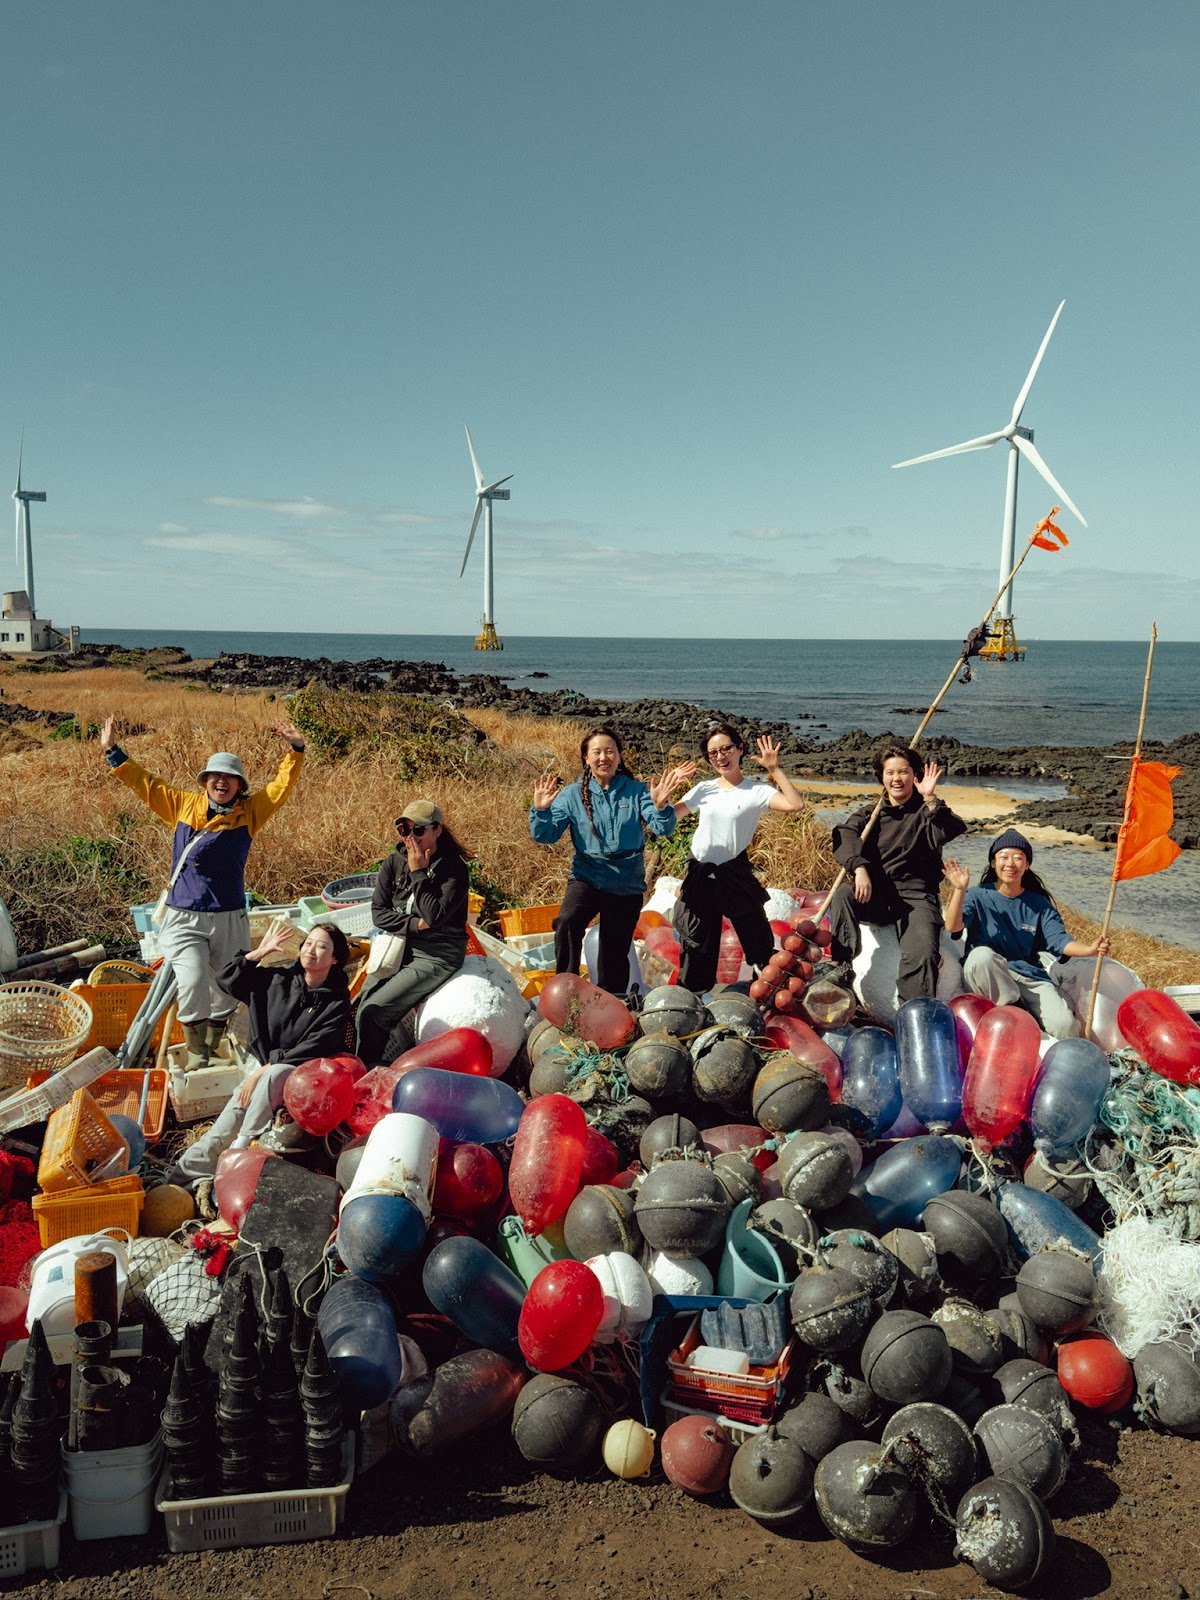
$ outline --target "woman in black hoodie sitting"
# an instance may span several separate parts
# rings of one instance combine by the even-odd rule
[[[281,967],[262,966],[264,958],[285,948],[291,933],[287,928],[268,933],[253,950],[237,956],[218,973],[217,982],[233,999],[245,1002],[249,1011],[249,1051],[260,1063],[245,1079],[211,1127],[183,1153],[168,1177],[188,1187],[212,1178],[220,1154],[227,1148],[245,1148],[266,1131],[282,1101],[286,1078],[295,1067],[316,1057],[335,1055],[345,1050],[351,1014],[349,988],[344,968],[350,952],[344,932],[331,923],[317,923],[304,938],[297,961]]]

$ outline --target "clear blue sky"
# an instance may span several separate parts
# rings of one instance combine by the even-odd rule
[[[25,427],[25,485],[50,494],[34,511],[39,609],[61,625],[472,633],[481,608],[480,544],[457,581],[474,496],[464,420],[489,478],[512,472],[512,502],[497,508],[497,627],[504,632],[685,636],[963,636],[996,592],[1006,446],[895,473],[889,463],[1001,427],[1058,300],[1068,301],[1024,415],[1043,456],[1089,520],[1064,556],[1032,555],[1017,586],[1018,631],[1025,637],[1094,637],[1200,639],[1195,519],[1200,322],[1196,307],[1200,9],[1194,2],[1012,4],[670,0],[522,0],[50,4],[10,0],[1,11],[4,261],[0,468]],[[1050,508],[1051,493],[1024,469],[1017,537]]]

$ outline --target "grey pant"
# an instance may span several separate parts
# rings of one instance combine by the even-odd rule
[[[973,993],[985,996],[999,1005],[1019,1005],[1032,1014],[1043,1031],[1057,1039],[1079,1036],[1081,1025],[1065,996],[1049,978],[1036,979],[1014,970],[1003,956],[986,946],[979,946],[969,952],[963,964],[962,974],[965,987]]]
[[[255,1086],[248,1107],[239,1104],[237,1091],[230,1099],[210,1128],[182,1153],[172,1176],[180,1176],[188,1184],[213,1177],[219,1156],[228,1148],[245,1149],[271,1126],[275,1113],[282,1104],[285,1083],[295,1064],[283,1063],[267,1067]]]
[[[405,963],[395,975],[367,981],[357,1012],[357,1053],[368,1067],[394,1059],[388,1053],[388,1039],[407,1012],[435,991],[461,968],[465,957],[465,938],[461,945],[455,942],[438,950],[409,946]]]
[[[216,974],[238,955],[250,949],[249,924],[246,909],[211,913],[199,912],[167,907],[159,936],[161,951],[169,959],[178,983],[178,1020],[182,1024],[225,1020],[236,1010],[237,1002],[217,986]]]

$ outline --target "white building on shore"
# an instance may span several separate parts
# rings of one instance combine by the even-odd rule
[[[21,655],[64,652],[74,653],[78,650],[80,630],[76,624],[63,629],[56,629],[50,620],[36,617],[25,590],[4,592],[0,616],[0,654]]]

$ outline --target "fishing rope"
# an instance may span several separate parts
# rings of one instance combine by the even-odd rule
[[[1200,1240],[1200,1090],[1185,1088],[1146,1068],[1131,1051],[1119,1051],[1109,1057],[1117,1074],[1100,1107],[1096,1128],[1089,1134],[1082,1151],[1083,1162],[1120,1222],[1137,1217],[1157,1219],[1175,1239]],[[1115,1146],[1105,1138],[1102,1130],[1115,1137]],[[1111,1158],[1115,1150],[1120,1156],[1114,1167]]]

